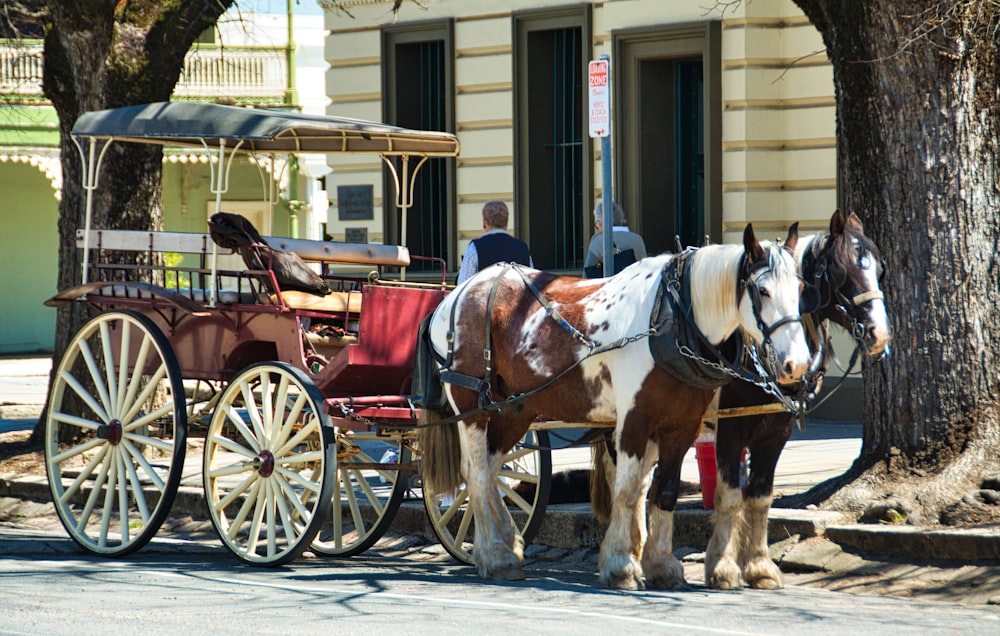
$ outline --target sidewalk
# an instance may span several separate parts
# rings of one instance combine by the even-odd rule
[[[0,356],[0,432],[33,428],[45,405],[51,362],[51,357],[40,355],[29,357],[20,357]]]
[[[845,523],[840,514],[834,512],[774,508],[770,514],[769,534],[774,558],[785,568],[834,571],[857,566],[861,559],[854,553],[926,563],[931,558],[971,564],[1000,561],[1000,533],[988,531]],[[778,463],[775,479],[775,496],[797,494],[846,471],[857,457],[861,446],[861,425],[857,423],[809,421],[804,432],[795,429]],[[45,403],[50,363],[50,358],[0,357],[0,431],[32,429]],[[589,503],[549,505],[535,543],[557,549],[597,548],[604,532],[591,514]],[[711,511],[703,510],[700,493],[681,497],[675,517],[675,545],[703,550],[711,531]],[[194,461],[186,468],[172,514],[202,515],[205,508],[201,490],[200,462]],[[420,500],[404,502],[392,526],[394,531],[434,538]],[[21,479],[14,475],[1,475],[0,495],[47,500],[50,495],[44,479]],[[553,452],[553,474],[573,468],[590,467],[590,448],[559,449]],[[689,450],[682,468],[682,480],[694,483],[700,482],[693,449]]]

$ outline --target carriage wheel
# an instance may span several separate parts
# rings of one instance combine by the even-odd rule
[[[329,515],[311,546],[314,551],[322,554],[345,557],[362,553],[376,543],[390,526],[408,488],[411,473],[393,469],[389,464],[386,469],[361,468],[361,464],[385,463],[408,464],[411,460],[411,450],[402,438],[387,439],[368,432],[348,432],[337,437],[339,500],[335,499]]]
[[[270,362],[252,365],[240,373],[221,394],[205,440],[203,476],[206,500],[213,525],[227,548],[239,559],[249,564],[275,566],[284,564],[298,556],[309,546],[329,512],[336,471],[336,459],[332,425],[323,408],[323,396],[313,382],[300,370],[284,363]]]
[[[551,453],[548,433],[544,431],[529,431],[521,441],[505,457],[496,484],[507,502],[516,526],[527,546],[540,527],[548,501],[551,484]],[[459,561],[472,564],[472,548],[474,536],[474,513],[468,505],[468,494],[464,485],[452,496],[435,493],[424,484],[422,490],[426,510],[433,530],[446,551]],[[527,499],[515,492],[513,486],[520,481],[535,485],[534,495]]]
[[[175,497],[184,465],[186,434],[186,408],[180,368],[167,339],[150,319],[132,311],[102,313],[85,324],[65,351],[52,382],[45,431],[45,460],[50,488],[58,516],[73,540],[88,552],[109,556],[125,556],[141,548],[155,535],[169,511]]]

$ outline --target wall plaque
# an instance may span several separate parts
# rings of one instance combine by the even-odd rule
[[[342,185],[337,187],[338,218],[342,221],[353,220],[373,220],[373,185]]]
[[[367,228],[345,228],[345,241],[348,243],[361,243],[363,244],[368,242],[367,237]]]

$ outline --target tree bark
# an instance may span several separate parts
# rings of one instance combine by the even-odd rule
[[[997,48],[998,6],[986,0],[872,0],[860,3],[831,0],[795,0],[821,33],[834,68],[841,181],[846,206],[864,218],[866,231],[884,251],[886,276],[883,285],[894,335],[890,357],[864,370],[865,400],[862,453],[850,476],[852,483],[825,503],[827,507],[861,510],[872,500],[889,496],[900,513],[914,523],[936,522],[942,511],[976,488],[986,472],[997,470],[1000,442],[997,408],[1000,321],[997,258],[1000,229],[995,211],[1000,205],[995,154],[998,148],[997,101],[998,79]]]
[[[33,17],[45,24],[43,91],[58,113],[63,184],[59,218],[58,290],[66,289],[81,282],[81,257],[75,246],[76,230],[85,224],[86,194],[83,187],[81,153],[90,149],[76,146],[69,133],[82,112],[169,100],[182,70],[185,56],[196,38],[234,4],[234,0],[129,0],[42,0]],[[119,144],[110,148],[101,166],[99,186],[94,193],[92,224],[93,228],[157,230],[162,228],[161,192],[162,150],[158,145]],[[90,313],[86,306],[76,304],[58,311],[53,358],[57,362]],[[44,424],[44,414],[32,435],[39,440]]]

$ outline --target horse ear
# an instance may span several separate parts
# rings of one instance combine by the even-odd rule
[[[843,233],[846,222],[844,215],[840,209],[836,209],[831,218],[829,231],[832,237],[840,236]]]
[[[794,254],[795,249],[799,235],[798,228],[799,223],[795,221],[791,226],[783,246],[787,251]]]
[[[859,233],[863,233],[863,225],[860,219],[856,213],[851,212],[847,218],[846,222],[846,226],[855,230]]]
[[[743,239],[745,251],[751,263],[766,259],[766,254],[758,241],[752,226],[752,223],[748,223],[745,229]]]

